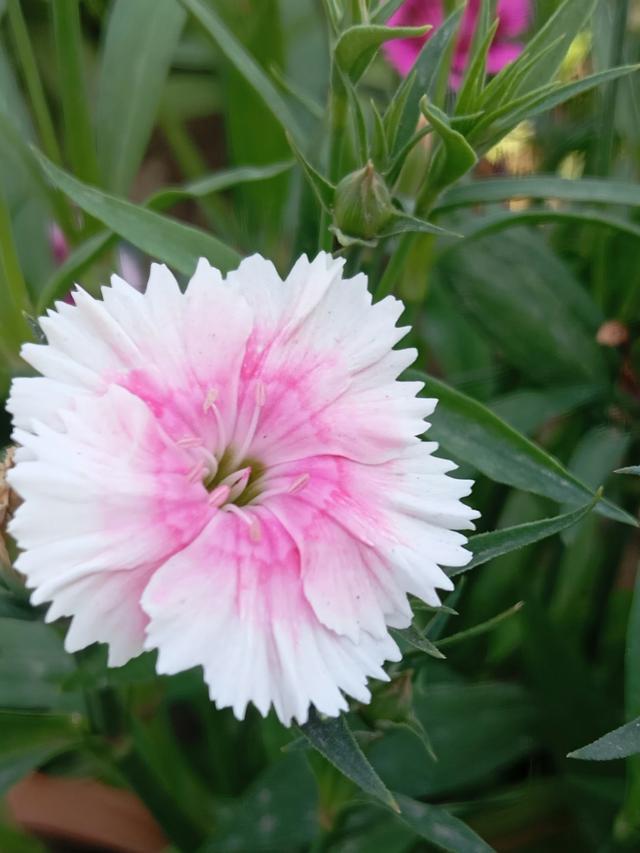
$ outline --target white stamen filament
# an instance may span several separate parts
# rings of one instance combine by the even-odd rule
[[[262,535],[260,521],[254,516],[250,515],[244,510],[229,502],[224,508],[225,511],[231,512],[241,519],[248,527],[250,538],[255,542],[259,542]]]
[[[207,392],[203,404],[203,411],[206,415],[207,411],[212,411],[216,420],[218,431],[215,450],[222,456],[227,444],[227,439],[225,425],[219,408],[216,402],[218,395],[218,391],[211,387]]]
[[[208,501],[209,505],[216,507],[221,507],[228,499],[231,491],[229,487],[221,484],[213,490],[209,496]]]
[[[234,455],[234,461],[238,462],[244,459],[254,438],[256,432],[261,411],[266,401],[266,387],[262,381],[258,381],[256,385],[255,394],[255,404],[249,425],[247,429],[243,443]]]
[[[303,490],[307,485],[310,479],[310,475],[308,473],[304,473],[289,483],[274,487],[263,492],[259,496],[261,502],[268,498],[285,494],[291,495],[296,494]]]
[[[251,466],[247,466],[247,467],[231,474],[221,482],[230,488],[230,500],[233,501],[237,499],[242,493],[246,487],[252,472]]]

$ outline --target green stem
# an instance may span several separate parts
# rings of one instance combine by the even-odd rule
[[[394,288],[396,283],[399,279],[403,265],[407,256],[413,240],[413,235],[409,234],[402,236],[395,251],[391,256],[374,292],[374,298],[376,302],[394,292]]]
[[[598,148],[595,160],[595,173],[604,178],[610,173],[615,137],[615,120],[620,80],[613,80],[607,85],[602,94],[600,121],[600,131],[598,135]],[[606,303],[608,291],[608,247],[610,243],[610,235],[606,233],[599,233],[595,236],[593,287],[596,302],[606,311]],[[629,0],[617,0],[611,38],[609,66],[613,67],[622,63],[629,6]]]
[[[12,349],[17,351],[21,343],[31,337],[30,330],[22,312],[33,313],[29,295],[21,269],[13,238],[10,214],[1,190],[0,191],[0,302],[2,318],[5,326],[5,333]]]
[[[8,0],[7,11],[15,45],[17,55],[22,71],[37,125],[39,134],[44,151],[51,160],[58,164],[62,163],[60,151],[50,113],[48,108],[40,75],[19,0]]]
[[[334,71],[332,75],[332,83],[330,99],[329,157],[328,168],[328,177],[332,183],[337,184],[341,177],[343,148],[348,114],[348,104],[346,94],[338,73]],[[329,215],[323,210],[321,215],[318,239],[318,245],[320,250],[330,251],[333,243],[333,236],[328,229],[329,223]]]

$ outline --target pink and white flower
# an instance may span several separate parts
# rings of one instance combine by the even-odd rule
[[[270,262],[254,255],[225,279],[203,259],[183,294],[168,269],[154,264],[144,295],[116,276],[99,301],[77,289],[73,305],[59,303],[41,322],[49,343],[23,347],[23,356],[42,376],[14,380],[9,403],[20,448],[9,481],[24,500],[10,527],[22,550],[17,566],[33,589],[33,603],[52,602],[46,618],[72,617],[65,648],[74,652],[98,640],[109,644],[109,664],[118,666],[145,649],[158,649],[158,672],[172,674],[201,664],[213,701],[242,717],[250,700],[265,715],[272,704],[283,723],[306,720],[310,704],[332,716],[347,708],[343,693],[368,702],[367,677],[386,679],[382,664],[401,656],[387,629],[411,624],[407,593],[438,605],[437,589],[453,588],[441,566],[462,566],[470,559],[461,530],[471,528],[476,513],[461,502],[472,483],[446,475],[456,466],[433,455],[437,445],[419,440],[436,400],[415,397],[422,383],[396,381],[399,374],[415,359],[415,351],[392,349],[408,329],[396,327],[403,305],[391,296],[372,306],[365,275],[342,279],[342,262],[322,253],[311,262],[303,255],[283,282]]]
[[[389,20],[389,26],[418,26],[429,23],[435,28],[422,38],[409,38],[395,39],[386,43],[384,49],[390,62],[403,76],[409,73],[425,41],[429,39],[443,22],[445,17],[443,0],[406,0]],[[519,56],[523,46],[520,40],[530,24],[531,0],[498,0],[496,9],[499,25],[487,58],[487,70],[489,74],[495,74]],[[454,88],[459,87],[467,65],[482,0],[468,0],[462,20],[452,60],[451,81]]]

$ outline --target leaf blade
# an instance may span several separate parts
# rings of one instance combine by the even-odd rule
[[[395,811],[399,811],[397,802],[367,760],[352,734],[343,716],[321,720],[313,710],[307,723],[300,727],[302,733],[315,749],[319,752],[342,773],[364,791]]]
[[[50,180],[84,210],[113,231],[154,258],[170,265],[185,275],[192,274],[199,257],[206,257],[224,272],[236,267],[240,259],[239,254],[216,238],[197,229],[103,192],[80,182],[50,162],[34,148],[35,157]]]

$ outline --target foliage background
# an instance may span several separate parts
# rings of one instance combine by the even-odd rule
[[[640,94],[637,76],[603,77],[604,85],[579,91],[586,75],[640,60],[640,4],[623,0],[536,0],[529,43],[561,5],[566,18],[542,38],[538,72],[545,72],[560,45],[558,80],[575,85],[579,96],[561,104],[549,90],[539,111],[526,102],[512,122],[473,134],[483,81],[478,79],[453,134],[438,134],[441,146],[418,139],[395,186],[396,204],[464,237],[425,234],[383,238],[376,246],[335,244],[311,184],[331,208],[333,189],[293,157],[291,145],[333,184],[373,155],[377,168],[384,155],[369,102],[385,111],[400,81],[379,55],[359,81],[351,65],[332,66],[331,14],[344,30],[375,4],[308,0],[0,0],[0,394],[25,367],[17,355],[20,342],[39,333],[32,319],[79,280],[94,293],[116,266],[145,275],[149,257],[160,257],[185,276],[200,253],[229,268],[242,253],[263,252],[284,272],[301,251],[313,253],[321,246],[345,252],[349,269],[364,268],[377,295],[391,289],[406,300],[420,370],[433,375],[432,389],[442,400],[430,433],[477,483],[472,502],[482,513],[480,531],[509,529],[502,539],[477,540],[478,568],[461,578],[444,612],[417,611],[417,629],[390,687],[379,686],[373,706],[353,709],[348,721],[376,774],[352,751],[348,734],[333,731],[327,750],[366,789],[364,794],[297,733],[252,712],[243,724],[210,705],[198,671],[158,680],[149,655],[109,672],[100,647],[70,658],[62,649],[64,625],[44,626],[41,612],[30,607],[18,577],[5,566],[0,591],[0,795],[37,767],[53,778],[89,777],[137,792],[176,849],[211,851],[304,850],[358,853],[424,850],[607,851],[640,849],[640,758],[593,763],[566,755],[640,714],[640,592],[634,596],[640,543],[634,524],[640,490],[638,478],[612,472],[637,461],[640,390],[640,216]],[[16,829],[5,804],[0,850],[37,851],[42,843]],[[451,116],[457,106],[446,86],[446,49],[429,99]],[[480,160],[455,174],[461,134],[470,140]],[[56,221],[69,251],[62,264],[52,249],[51,226]],[[637,753],[637,739],[625,732],[612,748]],[[358,134],[360,108],[373,148],[365,153]],[[393,790],[403,814],[375,802]],[[599,485],[616,505],[591,502]],[[408,124],[410,137],[418,118],[417,97]],[[0,439],[8,445],[10,426],[5,414]]]

